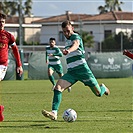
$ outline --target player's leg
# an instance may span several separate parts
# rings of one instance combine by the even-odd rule
[[[0,81],[3,80],[6,74],[7,68],[7,66],[0,65]]]
[[[100,97],[104,94],[108,95],[109,93],[110,95],[110,92],[108,88],[103,84],[100,85],[100,87],[95,77],[92,72],[88,67],[85,67],[81,69],[84,69],[79,73],[77,73],[76,78],[77,76],[79,80],[85,84],[85,85],[90,87],[92,91],[95,95]]]
[[[57,64],[59,65],[55,65],[54,68],[56,72],[56,74],[57,72],[60,78],[63,76],[63,68],[61,64]]]
[[[90,87],[93,93],[97,96],[101,97],[103,94],[108,95],[110,94],[110,92],[108,88],[103,84],[99,85],[97,80],[96,79],[92,73],[90,77],[89,75],[90,80],[86,82],[84,82],[84,84]],[[86,77],[87,77],[87,76],[86,75]]]
[[[110,92],[108,88],[103,84],[99,85],[97,80],[92,73],[89,77],[90,77],[90,81],[85,83],[86,85],[90,87],[93,93],[97,96],[101,97],[103,94],[108,95],[110,94]]]
[[[59,79],[55,87],[53,100],[52,107],[52,111],[56,111],[54,112],[58,111],[61,100],[62,94],[62,92],[68,88],[70,86],[77,82],[77,80],[75,80],[75,78],[68,73],[67,73],[60,78],[62,79]]]
[[[57,67],[55,69],[61,79],[62,75],[63,77],[63,68],[61,64],[57,65]],[[71,87],[69,87],[67,89],[69,93],[71,91]]]
[[[72,75],[66,74],[62,76],[61,79],[59,79],[55,87],[54,92],[53,100],[52,105],[52,112],[49,112],[45,110],[42,111],[42,114],[46,117],[51,118],[49,119],[55,120],[57,119],[57,115],[58,111],[62,98],[62,92],[70,86],[76,82],[77,81],[70,76]]]
[[[53,91],[53,87],[54,89],[56,82],[55,84],[55,79],[53,74],[54,72],[54,68],[51,68],[53,67],[49,65],[48,68],[48,75],[49,79],[53,85],[52,89]]]
[[[71,87],[69,87],[67,88],[68,92],[71,92]],[[63,75],[63,73],[59,74],[58,72],[59,77],[61,78]]]
[[[93,93],[97,96],[101,97],[103,94],[108,95],[110,94],[110,92],[108,88],[102,83],[99,87],[99,84],[94,85],[96,86],[90,87]]]
[[[52,110],[53,112],[57,112],[59,108],[61,102],[62,96],[62,92],[71,85],[71,83],[65,80],[61,79],[59,79],[56,85],[54,90],[54,94],[52,106]]]
[[[71,85],[72,84],[66,81],[67,80],[59,79],[54,89],[54,93],[52,105],[52,111],[51,112],[44,110],[42,110],[42,114],[46,117],[50,118],[52,120],[57,120],[57,115],[58,111],[62,98],[62,91],[66,90],[64,89]]]
[[[7,71],[7,66],[0,65],[0,81],[2,81],[4,78],[6,74],[6,71]],[[4,110],[4,106],[3,105],[0,105],[0,121],[3,121],[4,120],[4,115],[2,114]],[[1,86],[0,86],[1,87]],[[1,88],[0,88],[1,89]]]

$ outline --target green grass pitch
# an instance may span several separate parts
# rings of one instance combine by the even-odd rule
[[[49,80],[34,80],[12,81],[2,81],[0,84],[0,92],[1,104],[4,105],[5,109],[3,113],[5,118],[3,122],[0,122],[0,133],[132,133],[133,129],[133,79],[131,78],[121,78],[117,79],[98,79],[98,83],[104,83],[110,88],[111,94],[108,96],[104,96],[100,98],[95,96],[88,87],[85,87],[82,83],[78,82],[72,86],[72,91],[69,93],[66,91],[63,92],[63,97],[61,105],[59,110],[58,117],[58,121],[52,121],[46,118],[44,118],[40,111],[43,109],[51,110],[51,105],[53,93],[51,90],[52,85]],[[78,116],[77,120],[75,122],[71,123],[64,122],[62,118],[63,111],[69,108],[73,108],[77,112]]]

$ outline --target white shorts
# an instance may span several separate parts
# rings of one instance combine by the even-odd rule
[[[0,81],[4,79],[7,69],[7,66],[1,65],[0,66]]]

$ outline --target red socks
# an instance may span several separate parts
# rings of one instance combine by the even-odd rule
[[[1,123],[4,119],[4,115],[2,114],[4,110],[4,106],[2,105],[0,105],[0,121]]]

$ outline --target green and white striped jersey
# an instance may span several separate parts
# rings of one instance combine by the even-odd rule
[[[60,57],[64,56],[63,55],[60,49],[56,46],[52,47],[48,46],[47,48],[46,46],[46,62],[48,60],[50,65],[54,65],[61,64]],[[53,56],[49,56],[49,54],[53,54]]]
[[[69,49],[72,45],[74,40],[79,40],[80,44],[78,49],[76,51],[70,52],[67,56],[66,54],[66,59],[68,71],[75,70],[86,66],[87,62],[86,64],[85,55],[84,56],[85,52],[85,51],[84,49],[82,40],[80,36],[76,33],[75,33],[69,38],[71,39],[67,39],[65,45],[65,49]]]

